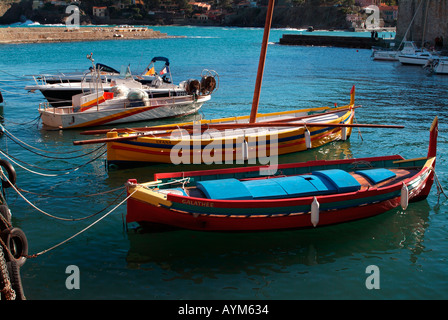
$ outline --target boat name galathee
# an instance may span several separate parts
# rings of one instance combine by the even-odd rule
[[[187,304],[184,306],[179,307],[178,314],[181,315],[204,315],[208,318],[211,314],[213,310],[216,313],[232,315],[250,315],[269,314],[268,305],[229,305],[225,304],[222,308],[218,307],[194,306],[190,306]]]
[[[214,207],[214,203],[212,202],[208,202],[193,200],[188,200],[184,199],[183,201],[182,199],[182,204],[197,206],[208,207]]]

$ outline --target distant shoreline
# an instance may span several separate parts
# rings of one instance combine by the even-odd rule
[[[144,27],[138,28],[127,28],[99,26],[88,26],[75,29],[70,29],[66,27],[58,26],[45,26],[17,27],[6,27],[0,28],[0,44],[42,43],[61,42],[97,41],[112,40],[141,39],[177,38],[182,36],[169,36],[165,33]]]

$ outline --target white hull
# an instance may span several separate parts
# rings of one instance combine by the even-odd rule
[[[423,49],[418,48],[414,42],[410,41],[406,41],[404,44],[403,50],[400,51],[398,55],[398,59],[402,64],[411,65],[419,65],[424,66],[429,60],[434,58],[438,53],[434,51],[429,51],[423,48]]]
[[[379,50],[373,52],[373,58],[374,60],[391,61],[398,61],[398,52],[396,51],[383,51]]]
[[[148,99],[142,102],[140,101],[137,106],[133,106],[128,100],[124,99],[119,100],[115,99],[106,101],[98,106],[94,106],[85,111],[77,112],[77,108],[69,107],[60,107],[56,108],[47,106],[39,106],[39,112],[44,126],[53,128],[66,129],[114,124],[175,117],[191,114],[197,112],[206,101],[210,100],[210,95],[200,96],[195,100],[190,96],[186,96],[166,98]]]
[[[415,56],[399,55],[398,57],[399,61],[403,64],[418,65],[425,65],[431,57],[432,56]]]
[[[434,72],[437,74],[448,74],[448,59],[440,59],[438,64],[435,68],[434,66]]]

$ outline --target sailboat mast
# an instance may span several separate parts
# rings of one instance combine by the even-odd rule
[[[265,62],[268,42],[272,19],[274,4],[275,0],[269,0],[264,31],[262,46],[260,54],[259,64],[258,68],[254,94],[251,112],[250,119],[250,123],[255,123],[258,110],[262,80],[263,76]]]

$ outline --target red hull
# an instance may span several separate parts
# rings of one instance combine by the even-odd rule
[[[309,228],[313,226],[310,218],[310,214],[282,215],[266,217],[238,217],[234,216],[222,217],[204,214],[196,216],[192,214],[172,210],[162,207],[153,206],[144,202],[130,198],[127,203],[128,212],[132,212],[132,215],[127,214],[127,222],[145,222],[157,225],[163,225],[185,229],[203,231],[241,232],[242,231],[266,231]],[[400,196],[392,199],[369,205],[360,207],[354,207],[330,211],[324,211],[320,212],[318,226],[323,226],[337,224],[366,218],[378,215],[400,206]],[[413,202],[425,199],[432,185],[433,171],[428,177],[414,189],[408,201]],[[231,214],[231,208],[229,208],[229,214]]]

